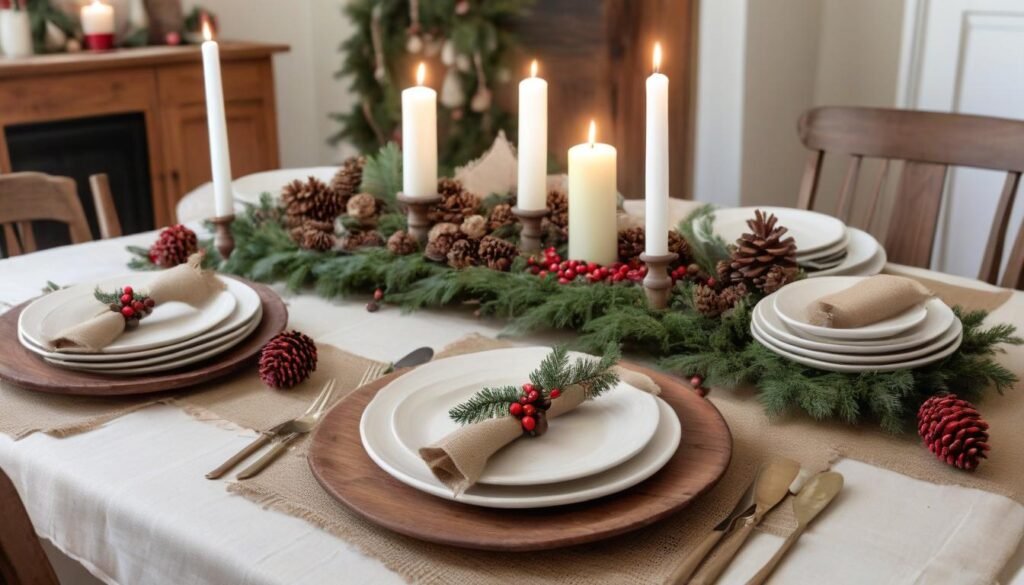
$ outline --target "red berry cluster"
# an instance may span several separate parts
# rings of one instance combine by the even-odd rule
[[[617,262],[609,266],[603,266],[596,263],[576,260],[564,260],[552,246],[543,251],[543,257],[534,256],[527,259],[527,270],[541,278],[555,277],[560,284],[568,284],[575,281],[594,283],[612,283],[625,281],[638,282],[642,281],[647,272],[647,266],[638,260],[634,260],[628,263]]]
[[[155,306],[155,301],[149,297],[135,294],[131,286],[125,286],[119,291],[118,298],[119,302],[111,303],[110,308],[112,311],[120,313],[129,326],[137,325],[139,320],[150,314]]]
[[[560,389],[552,389],[546,397],[542,391],[529,382],[522,385],[522,392],[517,402],[509,404],[509,414],[520,420],[524,432],[532,436],[539,436],[546,432],[548,426],[546,411],[550,408],[552,399],[560,397],[561,393]]]
[[[708,394],[709,390],[708,388],[703,386],[704,379],[702,376],[694,374],[690,379],[690,383],[694,390],[699,396],[704,397]]]

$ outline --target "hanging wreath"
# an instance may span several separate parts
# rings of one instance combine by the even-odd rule
[[[490,146],[499,129],[514,134],[515,118],[495,102],[495,86],[511,81],[510,49],[516,44],[512,24],[523,15],[534,0],[472,1],[354,0],[343,10],[355,25],[354,34],[341,45],[343,64],[335,76],[348,78],[358,101],[349,112],[330,114],[342,127],[329,139],[332,144],[347,140],[362,152],[374,152],[392,139],[400,143],[400,95],[403,88],[411,84],[412,70],[418,61],[428,62],[430,77],[427,83],[439,89],[440,162],[447,170],[476,158]]]

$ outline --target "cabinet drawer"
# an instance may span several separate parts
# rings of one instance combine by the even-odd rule
[[[254,60],[252,61],[226,61],[222,63],[222,79],[226,101],[256,99],[264,98],[268,89],[267,84],[272,75],[269,60]],[[172,106],[205,103],[205,92],[202,65],[198,64],[180,65],[159,68],[157,75],[161,104]]]

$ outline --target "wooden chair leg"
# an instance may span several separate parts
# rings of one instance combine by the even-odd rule
[[[0,524],[0,583],[15,585],[59,585],[59,581],[43,549],[14,485],[6,474],[0,469],[0,516],[3,520]]]

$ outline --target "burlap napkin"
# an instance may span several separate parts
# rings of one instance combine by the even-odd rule
[[[462,493],[478,481],[491,457],[504,447],[521,437],[523,433],[519,420],[511,416],[504,416],[466,425],[447,435],[431,445],[420,449],[419,453],[437,479],[458,495]],[[586,400],[586,392],[584,387],[576,385],[565,389],[561,396],[552,400],[550,409],[546,413],[547,418],[554,418],[574,410]],[[614,370],[621,380],[649,393],[657,394],[661,389],[646,375],[615,366]]]
[[[912,279],[892,275],[874,275],[844,290],[824,296],[809,307],[809,319],[812,324],[820,326],[846,329],[861,327],[895,316],[928,299],[932,293],[922,284]]]
[[[201,269],[202,253],[192,254],[187,263],[167,270],[154,279],[148,288],[147,294],[159,305],[170,302],[181,302],[196,307],[207,301],[225,287],[213,272]],[[112,311],[109,307],[96,300],[96,309],[93,316],[83,322],[68,326],[49,342],[52,350],[81,349],[97,351],[114,342],[125,330],[125,319],[120,313]]]

